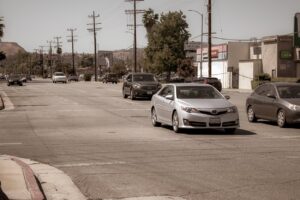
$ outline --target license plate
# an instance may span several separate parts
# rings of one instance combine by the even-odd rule
[[[221,122],[220,118],[210,118],[209,121],[209,123],[214,124],[220,124]]]
[[[150,95],[152,94],[152,91],[147,91],[147,94]]]

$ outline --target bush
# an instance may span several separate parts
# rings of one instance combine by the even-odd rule
[[[93,74],[84,74],[84,80],[87,81],[91,81],[92,75]]]

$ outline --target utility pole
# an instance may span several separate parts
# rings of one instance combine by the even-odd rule
[[[59,36],[54,37],[55,41],[56,39],[56,44],[55,46],[57,55],[56,66],[57,68],[57,64],[58,66],[61,62],[59,61],[61,60],[62,48],[60,47],[62,47],[61,43],[63,42],[60,42],[61,37]],[[61,71],[63,71],[63,70],[61,67]]]
[[[136,2],[139,1],[145,1],[143,0],[126,0],[126,2],[133,2],[134,6],[134,10],[125,10],[125,13],[128,14],[133,14],[134,16],[134,24],[132,25],[127,25],[129,26],[133,26],[134,28],[133,41],[134,39],[134,72],[137,72],[137,29],[136,31],[137,26],[141,26],[142,25],[137,25],[136,20],[136,14],[140,14],[146,12],[143,10],[137,10],[136,7]]]
[[[53,41],[47,41],[48,44],[49,42],[49,59],[50,63],[49,61],[50,67],[50,71],[51,77],[53,73],[53,69],[52,66],[53,68],[52,61],[52,45]]]
[[[44,55],[43,56],[44,52],[44,47],[47,47],[45,46],[41,45],[38,47],[40,47],[39,51],[40,49],[40,59],[41,73],[43,79],[44,77],[44,57],[43,59]]]
[[[210,62],[212,62],[211,53],[212,46],[211,41],[212,36],[211,27],[212,22],[211,15],[212,11],[211,6],[211,0],[208,0],[208,8],[207,6],[208,10],[208,76],[211,77],[212,73],[212,65],[211,67],[212,63]]]
[[[87,29],[88,31],[93,32],[94,38],[94,69],[95,81],[96,83],[98,78],[97,75],[97,42],[96,38],[97,34],[97,31],[101,30],[99,29],[102,29],[95,26],[102,23],[96,23],[96,18],[100,17],[100,15],[95,15],[95,11],[93,11],[93,14],[88,16],[88,17],[93,19],[93,23],[86,24],[88,25],[92,25],[92,28]]]
[[[71,32],[71,36],[66,36],[68,37],[72,37],[70,38],[72,39],[67,41],[72,43],[72,68],[73,74],[76,74],[75,69],[75,62],[74,47],[74,42],[78,40],[75,39],[73,38],[77,36],[74,36],[74,31],[78,30],[75,28],[69,28],[71,29],[66,29]]]

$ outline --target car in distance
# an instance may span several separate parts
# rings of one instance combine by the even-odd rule
[[[105,77],[102,77],[102,82],[105,83],[109,83],[109,82],[117,84],[118,82],[118,78],[117,74],[112,73],[108,73],[103,76]]]
[[[178,132],[182,129],[223,129],[228,133],[234,133],[239,126],[239,116],[237,107],[228,101],[229,96],[225,97],[213,87],[207,84],[191,83],[175,83],[173,84],[167,84],[154,95],[153,96],[151,102],[151,118],[153,126],[158,126],[162,124],[171,125],[174,131]]]
[[[267,120],[276,121],[279,127],[284,127],[288,124],[293,123],[300,123],[300,83],[265,83],[265,84],[258,86],[251,95],[247,98],[246,103],[246,108],[248,120],[250,122],[254,122],[259,119],[263,119]]]
[[[154,75],[150,73],[131,73],[126,76],[124,80],[122,89],[123,97],[126,98],[131,95],[131,99],[134,100],[138,97],[145,97],[150,98],[161,88],[161,84],[157,81]]]
[[[215,87],[220,93],[222,89],[222,84],[220,80],[218,78],[212,77],[201,77],[196,79],[195,78],[192,82],[198,83],[202,83],[211,85]]]
[[[69,82],[73,81],[78,82],[79,81],[79,77],[75,74],[71,74],[68,76],[68,80]]]
[[[12,75],[10,75],[7,79],[7,84],[8,86],[16,84],[20,86],[24,85],[23,84],[22,77],[20,75],[14,74]]]
[[[63,83],[67,83],[67,79],[66,75],[62,72],[54,72],[52,78],[53,83],[61,82]]]

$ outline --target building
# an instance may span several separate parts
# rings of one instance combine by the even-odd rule
[[[250,42],[228,42],[228,43],[216,45],[213,45],[211,49],[212,63],[212,77],[218,78],[222,83],[223,88],[238,88],[238,81],[239,77],[238,73],[239,67],[239,60],[245,60],[249,59],[250,51]],[[208,47],[204,47],[202,50],[202,70],[200,65],[201,57],[201,48],[197,48],[197,62],[198,66],[197,75],[199,77],[204,77],[208,76]]]

